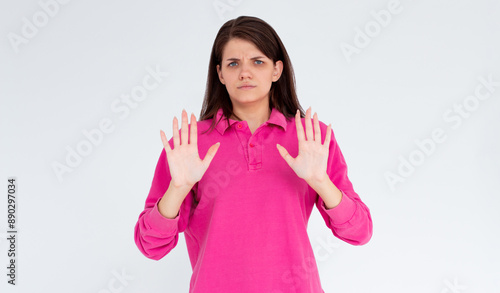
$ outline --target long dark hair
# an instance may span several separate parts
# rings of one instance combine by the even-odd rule
[[[291,62],[287,52],[281,40],[274,29],[267,23],[259,18],[247,16],[241,16],[237,18],[227,21],[220,29],[216,37],[212,48],[208,71],[208,75],[205,94],[200,116],[200,121],[214,118],[208,131],[213,130],[217,122],[215,116],[219,108],[223,108],[223,113],[225,117],[231,117],[233,114],[232,103],[226,88],[220,81],[217,72],[216,66],[221,65],[223,50],[225,46],[231,39],[236,38],[242,39],[251,42],[270,59],[275,63],[280,59],[283,63],[283,70],[279,80],[273,83],[270,90],[270,109],[274,107],[279,111],[287,118],[294,117],[297,109],[299,109],[301,117],[305,117],[305,113],[298,100],[296,92],[295,78]]]

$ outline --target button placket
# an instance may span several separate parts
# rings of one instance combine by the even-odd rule
[[[240,145],[238,148],[238,152],[244,157],[248,168],[249,162],[248,141],[248,133],[247,135],[245,128],[244,130],[244,125],[242,122],[238,122],[235,126],[234,131],[235,134],[240,143]]]
[[[262,140],[262,133],[261,129],[258,129],[249,139],[248,149],[249,161],[249,166],[250,170],[254,170],[261,169],[262,161],[262,144],[260,143]]]
[[[234,129],[237,137],[240,143],[241,150],[247,162],[248,170],[256,170],[261,169],[262,163],[262,136],[265,131],[259,127],[252,135],[249,128],[242,122],[237,122]]]

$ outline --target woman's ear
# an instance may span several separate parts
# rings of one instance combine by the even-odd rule
[[[220,65],[216,65],[218,66],[216,67],[220,82],[223,84],[225,84],[224,81],[220,67]]]
[[[282,73],[283,69],[283,62],[280,60],[279,60],[275,62],[273,73],[273,82],[274,82],[278,81]]]

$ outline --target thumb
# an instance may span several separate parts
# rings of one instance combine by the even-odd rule
[[[284,147],[279,144],[276,144],[276,146],[279,152],[282,157],[287,163],[290,167],[292,166],[294,159],[288,152]]]
[[[203,160],[204,165],[208,168],[220,145],[220,142],[217,142],[217,143],[211,146],[208,150],[206,154],[204,159]]]

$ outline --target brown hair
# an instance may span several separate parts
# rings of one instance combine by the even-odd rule
[[[230,117],[233,113],[232,104],[225,86],[220,82],[217,71],[216,66],[221,65],[223,49],[230,39],[237,38],[242,39],[253,43],[263,53],[275,63],[280,59],[283,63],[283,70],[279,80],[273,83],[270,90],[270,109],[274,107],[279,111],[287,118],[294,117],[296,113],[297,109],[299,109],[301,117],[305,117],[304,111],[300,105],[296,94],[295,85],[295,79],[292,65],[286,50],[282,42],[274,29],[267,23],[259,18],[247,16],[242,16],[228,21],[220,28],[213,45],[209,64],[208,75],[205,94],[200,116],[200,121],[214,118],[208,131],[213,130],[217,122],[215,116],[219,108],[223,108],[223,113],[225,117]]]

